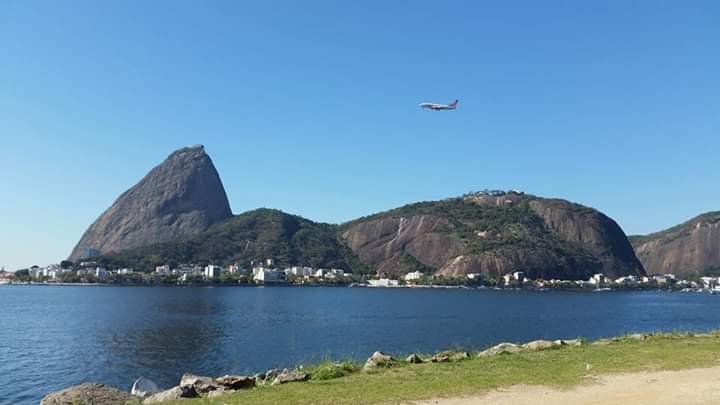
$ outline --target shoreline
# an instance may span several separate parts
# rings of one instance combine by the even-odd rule
[[[246,403],[289,404],[404,403],[454,405],[482,403],[535,403],[536,395],[524,396],[527,391],[553,398],[577,390],[582,398],[586,389],[602,378],[630,374],[709,369],[714,370],[720,360],[720,332],[707,333],[676,333],[632,334],[589,342],[581,339],[547,341],[539,340],[521,344],[501,343],[479,352],[445,351],[432,355],[412,354],[403,360],[377,351],[364,363],[348,361],[336,362],[328,360],[323,363],[281,370],[273,369],[253,375],[208,377],[184,374],[177,386],[165,390],[155,389],[131,403],[174,403],[179,400],[200,404],[219,403],[231,405]],[[99,386],[93,382],[59,391],[63,395],[69,394],[87,395],[87,386]],[[512,401],[482,402],[494,395],[511,396]],[[104,390],[108,390],[127,399],[132,397],[130,393],[99,385]],[[640,396],[647,392],[647,388],[635,381]],[[48,405],[59,402],[41,402]]]
[[[133,287],[156,288],[186,288],[191,287],[200,288],[284,288],[320,287],[339,288],[355,288],[401,290],[408,289],[413,290],[417,289],[462,290],[491,291],[502,292],[534,292],[538,293],[557,292],[602,293],[633,292],[652,292],[718,295],[713,290],[701,289],[692,291],[676,289],[628,288],[585,289],[581,288],[510,288],[458,285],[411,285],[389,286],[373,286],[354,283],[340,284],[304,284],[282,283],[252,284],[248,283],[204,284],[125,284],[103,283],[75,283],[53,282],[13,282],[0,285],[0,289],[4,286],[33,286],[56,287]]]

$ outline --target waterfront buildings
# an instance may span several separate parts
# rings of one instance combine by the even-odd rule
[[[209,280],[220,277],[224,271],[222,267],[215,265],[209,265],[205,267],[204,274],[203,273],[205,280]]]
[[[286,272],[275,269],[261,269],[253,277],[254,281],[262,283],[281,283],[287,281],[287,277]]]

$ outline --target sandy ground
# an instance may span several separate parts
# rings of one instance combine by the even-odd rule
[[[606,405],[653,404],[671,405],[682,404],[720,404],[720,366],[711,368],[671,371],[633,373],[594,377],[591,382],[566,390],[542,386],[519,385],[497,390],[475,397],[449,398],[416,402],[417,405],[467,405],[484,404],[521,405],[530,404],[536,405],[565,404],[581,405],[600,404]]]

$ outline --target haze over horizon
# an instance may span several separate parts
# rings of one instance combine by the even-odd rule
[[[476,3],[315,1],[302,3],[279,1],[261,3],[168,1],[107,3],[30,1],[0,3],[0,37],[6,38],[0,69],[0,148],[2,152],[0,264],[10,270],[65,259],[83,232],[113,201],[177,148],[202,143],[218,169],[235,214],[259,207],[275,208],[321,222],[341,222],[416,201],[441,199],[484,188],[517,189],[541,196],[563,198],[599,209],[617,221],[628,234],[645,234],[673,226],[705,211],[720,210],[717,163],[720,122],[720,53],[720,3],[701,1],[664,4],[649,1],[590,4],[555,2]],[[461,99],[457,111],[437,112],[419,110],[418,102],[448,102]]]

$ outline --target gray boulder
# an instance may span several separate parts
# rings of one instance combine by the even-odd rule
[[[309,374],[303,372],[297,369],[293,370],[284,369],[275,379],[272,383],[272,385],[276,385],[294,382],[306,381],[310,378]]]
[[[147,397],[160,392],[160,390],[156,383],[151,380],[141,376],[133,384],[131,390],[131,394],[135,396],[143,397]]]
[[[525,349],[536,351],[549,349],[553,347],[557,346],[554,342],[546,340],[536,340],[527,343],[521,346]]]
[[[467,352],[445,351],[437,354],[433,356],[430,360],[432,362],[444,362],[455,361],[465,359],[469,357],[469,355]]]
[[[220,385],[226,389],[233,390],[237,390],[253,388],[255,385],[256,381],[255,377],[244,376],[234,375],[225,375],[225,376],[216,378],[215,382]]]
[[[220,387],[220,388],[214,391],[212,391],[207,394],[207,398],[216,398],[226,394],[226,393],[231,392],[222,387]]]
[[[220,385],[216,383],[214,379],[210,377],[206,377],[194,375],[189,373],[185,373],[182,377],[180,383],[180,387],[192,387],[197,393],[201,395],[219,389]]]
[[[626,335],[627,339],[633,340],[637,340],[641,341],[647,339],[648,337],[648,335],[637,333]]]
[[[423,359],[418,355],[414,353],[408,356],[405,361],[408,363],[413,364],[418,364],[423,363]]]
[[[552,342],[556,345],[563,346],[578,346],[582,345],[582,341],[579,339],[568,339],[570,340],[559,339]]]
[[[123,405],[134,398],[130,393],[121,391],[115,388],[105,386],[104,384],[94,383],[84,383],[79,385],[67,388],[63,390],[51,393],[45,396],[40,402],[41,405],[65,405],[69,404],[78,405],[92,405],[96,404],[111,405]]]
[[[508,354],[517,353],[523,351],[523,348],[515,344],[511,343],[501,343],[499,344],[479,353],[478,356],[482,357],[491,356],[502,354]]]
[[[189,386],[177,386],[161,392],[155,394],[145,399],[142,403],[143,405],[154,404],[160,403],[168,401],[178,400],[186,398],[195,398],[199,396],[193,387],[188,385]]]
[[[274,381],[276,377],[280,374],[280,370],[276,369],[269,369],[262,375],[264,375],[263,380],[265,383],[270,383]]]
[[[368,370],[373,369],[380,367],[385,367],[392,366],[397,361],[391,356],[378,351],[376,351],[366,362],[364,366],[364,370]]]

